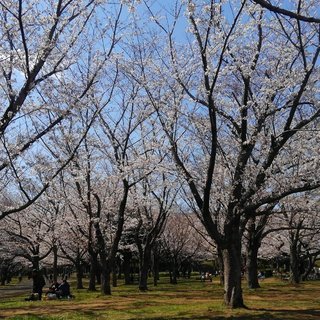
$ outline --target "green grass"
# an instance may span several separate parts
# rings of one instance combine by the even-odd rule
[[[216,278],[213,283],[203,283],[194,279],[188,280],[182,279],[177,286],[168,284],[168,278],[161,278],[158,288],[151,286],[149,291],[141,293],[135,285],[127,286],[121,284],[113,290],[112,296],[103,296],[98,292],[89,292],[85,290],[72,290],[77,298],[67,301],[40,301],[30,302],[24,301],[24,296],[2,299],[0,303],[0,318],[15,319],[46,319],[59,320],[104,319],[120,320],[133,319],[146,319],[150,320],[163,319],[213,319],[220,320],[227,319],[260,320],[266,319],[307,320],[320,319],[320,281],[307,282],[297,286],[293,286],[275,279],[267,279],[261,283],[262,288],[255,290],[249,290],[244,287],[244,298],[248,309],[242,309],[230,310],[222,305],[223,288],[219,286]]]

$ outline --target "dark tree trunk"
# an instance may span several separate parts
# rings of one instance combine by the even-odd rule
[[[315,266],[316,259],[317,255],[313,256],[310,256],[309,254],[308,259],[308,265],[305,271],[302,276],[302,280],[305,281],[307,280],[312,271]]]
[[[125,285],[128,285],[132,283],[131,278],[130,271],[131,267],[131,263],[132,253],[129,251],[124,251],[123,254],[123,268],[125,283]]]
[[[97,279],[99,278],[101,286],[100,288],[101,294],[106,295],[111,295],[111,273],[114,269],[114,258],[112,261],[109,257],[106,252],[105,240],[102,233],[99,222],[94,223],[96,242],[97,240],[97,248],[100,260],[100,263],[96,266],[98,266]],[[101,206],[100,204],[100,200],[97,195],[96,197],[98,201],[97,217],[100,217]],[[116,257],[114,253],[113,258]]]
[[[120,267],[118,263],[118,259],[117,256],[114,260],[113,264],[112,265],[112,287],[117,287],[118,283],[118,273],[120,269]]]
[[[261,237],[262,233],[257,229],[256,222],[256,218],[250,218],[247,224],[248,226],[248,239],[246,251],[246,273],[248,288],[252,289],[260,287],[258,279],[258,251],[260,247],[261,241]]]
[[[172,263],[172,273],[171,284],[177,284],[177,263],[176,258],[173,258]]]
[[[100,259],[105,261],[101,261],[101,293],[105,295],[111,295],[111,269],[107,260],[105,259]]]
[[[122,274],[123,270],[122,269],[122,265],[120,256],[117,256],[116,260],[117,274],[117,278],[118,280],[122,279]]]
[[[148,277],[148,268],[145,264],[140,268],[139,281],[139,290],[142,291],[147,291],[148,289],[148,283],[147,285]]]
[[[2,287],[3,286],[6,284],[6,281],[9,277],[9,267],[5,266],[3,266],[0,271],[1,283]]]
[[[268,214],[259,218],[255,217],[249,219],[247,224],[248,228],[248,239],[246,251],[246,269],[247,283],[249,288],[252,289],[256,288],[260,288],[258,276],[258,252],[262,242],[262,239],[265,237],[264,230],[268,220]],[[268,209],[272,211],[273,205]]]
[[[112,277],[112,285],[113,287],[117,287],[117,279],[118,281],[117,269],[115,265],[113,266]]]
[[[1,284],[3,287],[6,283],[6,280],[7,278],[5,274],[1,275]]]
[[[157,253],[156,250],[153,254],[153,282],[154,286],[157,286],[159,278],[159,262]]]
[[[244,306],[241,283],[241,241],[239,233],[233,227],[233,232],[228,236],[229,240],[226,248],[222,248],[222,254],[224,270],[224,302],[226,306],[233,308],[240,308]]]
[[[88,290],[91,291],[96,291],[96,278],[98,267],[98,265],[97,254],[92,252],[90,254],[90,264],[89,281],[89,285]]]
[[[257,264],[259,246],[257,244],[251,243],[247,250],[247,262],[246,266],[247,278],[248,288],[252,289],[259,288],[260,288],[258,277],[258,262]]]
[[[299,284],[301,280],[300,271],[300,262],[299,255],[297,247],[294,242],[290,247],[290,282],[293,284]]]
[[[148,276],[151,260],[151,253],[150,249],[145,247],[144,250],[143,254],[141,256],[142,261],[140,261],[140,266],[139,285],[139,290],[144,291],[148,290]]]
[[[83,285],[83,271],[81,263],[81,260],[80,262],[78,258],[77,261],[75,265],[76,270],[77,286],[76,288],[78,289],[82,289],[84,288]]]
[[[39,271],[40,269],[39,252],[38,254],[33,256],[32,261],[32,266],[33,270]]]
[[[56,283],[58,279],[58,249],[56,245],[54,245],[53,248],[53,278],[53,282]]]
[[[96,277],[96,283],[99,285],[101,285],[102,281],[102,271],[100,265],[101,264],[97,261]]]
[[[124,220],[124,216],[128,194],[129,188],[127,180],[123,180],[124,190],[123,197],[120,203],[118,215],[118,219],[117,228],[111,247],[107,255],[106,250],[106,245],[105,241],[99,222],[94,222],[95,234],[100,260],[101,287],[101,293],[105,295],[111,295],[111,272],[115,271],[116,255],[121,237],[123,229]],[[98,204],[96,217],[100,217],[101,209],[101,203],[100,199],[98,195],[94,194]]]
[[[218,254],[218,260],[219,276],[219,282],[221,286],[224,286],[224,264],[223,259],[222,252],[219,246],[218,246],[217,250]]]

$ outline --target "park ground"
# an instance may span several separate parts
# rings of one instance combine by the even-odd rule
[[[81,290],[72,289],[76,299],[70,300],[37,301],[35,302],[23,301],[29,295],[25,283],[15,290],[14,280],[9,291],[0,286],[0,318],[13,319],[64,319],[68,320],[95,319],[109,319],[115,320],[138,319],[158,320],[165,319],[209,319],[222,320],[226,319],[257,320],[271,320],[275,319],[288,320],[320,320],[320,281],[311,281],[295,286],[275,278],[265,279],[261,284],[262,288],[253,290],[246,289],[244,284],[244,298],[248,309],[241,309],[231,310],[223,306],[223,289],[215,278],[213,282],[200,282],[197,278],[187,279],[181,279],[178,285],[172,285],[168,284],[168,278],[163,277],[157,287],[150,286],[150,290],[146,292],[139,292],[136,285],[125,286],[120,282],[118,287],[113,289],[113,296],[103,296],[98,292],[89,292],[85,289]],[[71,278],[71,288],[75,284]]]

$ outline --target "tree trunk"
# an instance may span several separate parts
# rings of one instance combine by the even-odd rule
[[[39,271],[40,270],[40,266],[39,253],[38,254],[33,256],[32,259],[32,266],[33,270]]]
[[[101,293],[107,295],[111,295],[111,283],[110,278],[112,270],[114,267],[116,259],[116,255],[121,237],[123,229],[124,221],[124,216],[128,194],[129,188],[127,180],[123,180],[124,190],[123,196],[121,201],[118,213],[118,218],[117,229],[109,252],[107,256],[106,250],[106,246],[104,238],[98,222],[94,224],[99,249],[99,253],[101,264]],[[100,217],[101,205],[99,197],[96,194],[95,197],[98,203],[97,217]]]
[[[104,259],[104,261],[101,261],[101,293],[105,295],[111,295],[111,269],[109,265],[109,262]]]
[[[112,287],[117,287],[119,277],[118,279],[118,270],[120,270],[120,266],[118,264],[118,259],[116,258],[115,257],[114,262],[112,266]]]
[[[256,243],[254,240],[250,239],[248,244],[247,251],[246,271],[248,288],[252,289],[259,288],[260,288],[259,282],[258,279],[258,265],[257,261],[258,257],[259,243]]]
[[[75,265],[76,270],[77,286],[76,288],[78,289],[82,289],[84,288],[83,285],[83,273],[82,266],[80,261],[77,261]]]
[[[148,289],[147,280],[148,282],[148,266],[145,264],[142,265],[140,269],[139,282],[139,290],[142,291],[147,291]]]
[[[290,282],[293,284],[299,284],[301,280],[300,273],[300,263],[296,245],[294,244],[293,243],[290,247]]]
[[[260,288],[258,277],[258,252],[262,242],[263,237],[265,237],[264,230],[267,223],[269,215],[265,215],[257,219],[257,217],[250,218],[247,223],[248,237],[247,249],[246,256],[246,272],[248,287],[252,289],[256,288]],[[273,206],[269,208],[272,210]]]
[[[90,256],[90,266],[89,281],[89,285],[88,290],[91,291],[96,291],[96,277],[98,266],[97,254],[95,253],[91,253]]]
[[[132,253],[129,251],[124,251],[123,254],[123,268],[125,283],[125,285],[128,285],[132,283],[131,279],[130,270],[132,268],[130,268]]]
[[[241,247],[240,236],[235,233],[233,233],[230,237],[227,247],[222,249],[222,254],[224,270],[224,301],[225,305],[231,308],[238,308],[245,307],[243,300],[241,282]]]
[[[148,247],[147,249],[145,246],[144,251],[141,257],[142,259],[142,261],[140,261],[140,267],[139,286],[139,290],[143,291],[147,291],[148,289],[148,283],[147,285],[148,278],[148,274],[150,266],[151,258],[151,252]]]
[[[177,263],[176,258],[173,258],[172,265],[172,277],[171,284],[177,284]]]
[[[113,267],[112,276],[112,285],[113,287],[117,287],[117,283],[118,277],[117,270],[116,266]]]
[[[159,263],[158,258],[156,250],[153,254],[153,282],[154,286],[157,286],[159,278]]]
[[[99,286],[102,282],[101,276],[102,278],[102,272],[99,262],[97,262],[96,275],[96,282]]]
[[[116,259],[117,276],[118,281],[119,280],[122,279],[122,274],[123,270],[122,269],[122,265],[120,256],[117,256]]]
[[[6,277],[7,276],[3,275],[1,277],[1,286],[4,286],[6,283]]]
[[[247,257],[247,280],[248,288],[252,289],[259,288],[260,288],[258,277],[258,273],[257,256],[255,257],[251,256],[253,253],[253,255],[256,254],[251,252]]]
[[[56,245],[54,245],[53,248],[53,278],[53,282],[56,283],[58,279],[58,249]]]
[[[8,279],[9,272],[9,268],[5,266],[3,266],[0,271],[1,280],[1,284],[3,287],[6,283],[7,278]]]
[[[308,259],[308,265],[305,271],[302,275],[302,277],[301,277],[303,281],[306,281],[313,270],[315,266],[316,257],[318,256],[310,256],[309,254]]]
[[[224,286],[224,266],[222,252],[219,246],[217,248],[218,256],[218,260],[219,282],[221,286]]]

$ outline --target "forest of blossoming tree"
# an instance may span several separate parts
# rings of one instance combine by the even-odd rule
[[[0,85],[1,112],[0,117],[0,234],[1,242],[0,265],[3,270],[11,264],[19,263],[39,270],[42,265],[51,266],[55,280],[59,263],[72,264],[77,276],[77,287],[82,288],[83,264],[89,266],[89,290],[95,290],[99,279],[102,294],[110,294],[121,259],[124,271],[133,254],[138,261],[140,291],[148,290],[148,273],[152,268],[156,286],[159,257],[169,262],[171,283],[176,283],[176,273],[193,260],[216,259],[222,276],[225,304],[231,308],[244,307],[241,279],[244,271],[249,288],[259,287],[257,258],[271,259],[286,254],[290,261],[290,281],[298,283],[311,272],[320,250],[318,213],[319,209],[320,74],[319,65],[320,43],[320,12],[317,0],[294,0],[285,8],[276,1],[233,0],[175,1],[39,0],[0,0],[0,7]],[[125,283],[132,281],[126,272]]]

